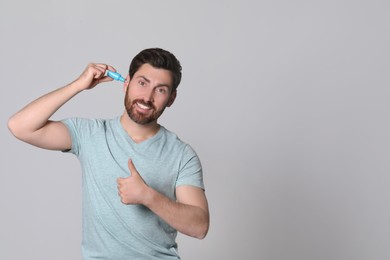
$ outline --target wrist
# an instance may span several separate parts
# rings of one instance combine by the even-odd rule
[[[69,90],[70,89],[76,93],[74,94],[77,94],[81,92],[85,89],[81,83],[77,80],[76,80],[72,82],[66,86]]]
[[[148,186],[147,185],[143,198],[143,205],[149,208],[152,207],[152,203],[156,200],[157,191],[152,188]]]

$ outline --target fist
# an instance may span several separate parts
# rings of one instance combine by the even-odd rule
[[[143,202],[149,188],[136,169],[131,159],[128,159],[128,166],[130,173],[129,177],[123,178],[117,178],[118,190],[118,194],[120,198],[122,203],[127,205],[134,204],[144,204]]]
[[[90,89],[94,87],[98,84],[103,82],[112,81],[113,79],[107,76],[105,76],[106,70],[109,70],[116,71],[112,66],[104,64],[94,63],[90,63],[86,68],[76,81],[75,81],[78,85],[81,90]]]

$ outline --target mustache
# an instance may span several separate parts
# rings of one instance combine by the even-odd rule
[[[134,101],[133,99],[132,105],[136,105],[134,104],[139,103],[146,106],[150,107],[155,110],[156,110],[155,106],[154,105],[151,101],[145,101],[142,99],[135,99]]]

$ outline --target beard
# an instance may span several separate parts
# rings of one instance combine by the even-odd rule
[[[128,93],[126,93],[125,102],[124,100],[126,110],[128,115],[132,121],[136,123],[141,125],[145,125],[155,121],[159,118],[164,111],[165,107],[161,110],[157,110],[153,103],[149,101],[147,102],[141,99],[136,99],[132,100],[128,97]],[[138,111],[136,107],[138,103],[151,108],[148,112],[149,113],[142,113]]]

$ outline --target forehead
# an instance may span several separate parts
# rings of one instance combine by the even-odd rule
[[[169,70],[158,68],[156,68],[151,65],[147,63],[141,66],[136,72],[133,77],[134,79],[139,78],[141,77],[146,79],[152,83],[155,84],[162,85],[166,85],[170,87],[172,87],[173,80],[171,72]]]

